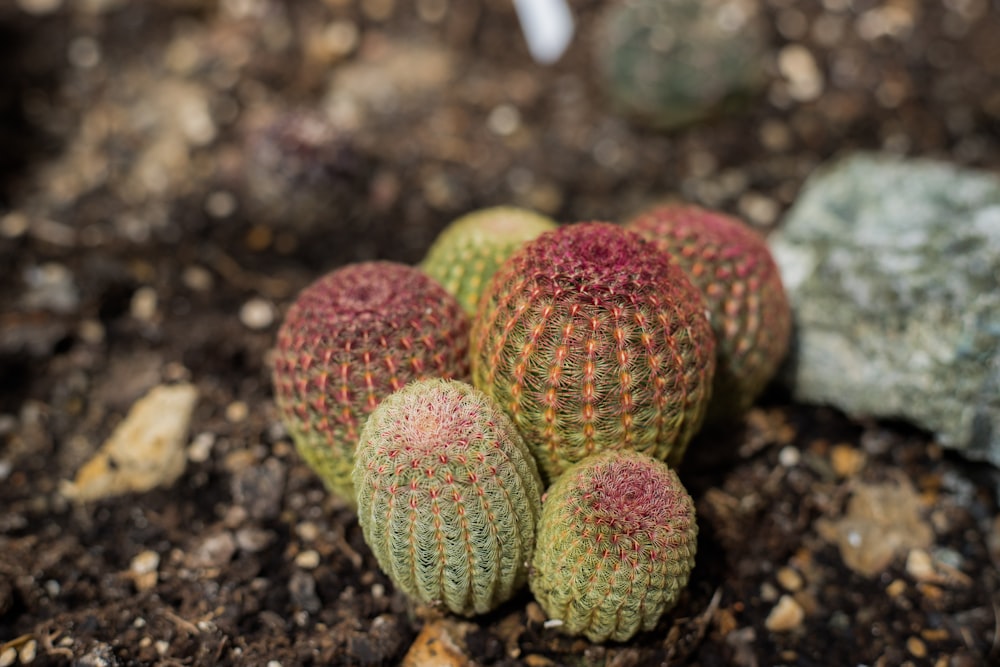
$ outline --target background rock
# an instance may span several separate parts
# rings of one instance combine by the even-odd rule
[[[853,416],[904,418],[936,434],[943,445],[961,450],[970,457],[1000,463],[1000,180],[987,173],[953,167],[943,163],[859,153],[813,174],[771,245],[795,310],[796,343],[786,375],[796,399],[833,405]]]

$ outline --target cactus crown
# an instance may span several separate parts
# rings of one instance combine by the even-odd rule
[[[696,548],[697,527],[693,502],[673,471],[661,462],[637,452],[622,451],[597,454],[569,468],[548,490],[545,497],[530,585],[538,601],[550,616],[563,621],[562,629],[569,634],[584,634],[593,641],[624,641],[640,630],[653,629],[662,613],[674,605],[692,570]]]
[[[541,481],[536,466],[514,426],[491,399],[469,385],[457,381],[429,380],[414,382],[386,398],[369,418],[359,444],[353,477],[357,493],[359,520],[366,540],[382,568],[402,591],[424,603],[439,603],[458,614],[485,613],[510,597],[527,579],[526,565],[534,551],[536,522],[540,512]]]

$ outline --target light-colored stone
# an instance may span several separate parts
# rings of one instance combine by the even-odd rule
[[[187,461],[185,443],[191,418],[198,396],[198,390],[191,384],[159,385],[133,405],[125,419],[115,430],[90,461],[81,468],[73,481],[63,483],[62,494],[74,501],[90,501],[131,492],[144,492],[159,486],[170,486],[183,474]]]
[[[858,154],[824,168],[812,176],[770,243],[793,307],[797,339],[784,376],[798,401],[830,404],[855,417],[903,418],[936,434],[942,445],[963,451],[968,457],[1000,463],[1000,177],[928,160],[909,160],[882,155]]]
[[[440,620],[434,620],[427,623],[421,631],[403,659],[402,663],[403,667],[466,667],[471,664],[470,659],[465,655],[452,635],[451,623]]]
[[[805,617],[805,612],[799,603],[792,597],[788,595],[783,595],[772,609],[765,621],[765,625],[768,630],[772,632],[788,632],[800,627]]]

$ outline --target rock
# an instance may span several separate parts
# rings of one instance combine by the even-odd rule
[[[90,501],[131,492],[144,492],[159,486],[170,486],[183,474],[187,461],[185,445],[188,429],[198,394],[197,389],[191,384],[159,385],[132,406],[124,421],[120,423],[100,449],[79,471],[74,481],[64,483],[61,490],[64,496],[74,501]]]
[[[858,484],[848,503],[845,515],[837,520],[820,517],[814,525],[820,536],[838,546],[845,565],[862,576],[873,577],[885,571],[898,555],[906,554],[913,549],[927,548],[934,542],[933,528],[921,517],[919,496],[908,479],[900,477],[898,483],[890,482],[879,484]]]
[[[829,404],[855,417],[904,418],[934,433],[943,445],[1000,465],[1000,179],[992,175],[936,162],[859,153],[823,169],[810,178],[779,232],[771,237],[771,247],[793,306],[797,338],[785,375],[797,400]]]
[[[805,612],[799,603],[792,597],[788,595],[782,595],[778,602],[768,615],[765,621],[765,625],[768,630],[772,632],[785,632],[793,630],[800,627],[805,617]]]
[[[744,0],[639,0],[631,2],[612,3],[600,19],[595,40],[597,64],[601,81],[616,104],[629,114],[655,127],[670,129],[703,119],[738,106],[740,101],[760,89],[765,81],[764,55],[766,46],[754,3]]]
[[[280,513],[286,481],[286,465],[276,458],[270,456],[260,464],[246,467],[233,474],[232,492],[234,501],[245,508],[251,518],[259,520],[268,520],[276,518]]]
[[[436,620],[426,624],[406,654],[402,663],[403,667],[465,667],[471,664],[470,659],[462,651],[452,634],[457,631],[452,622]]]

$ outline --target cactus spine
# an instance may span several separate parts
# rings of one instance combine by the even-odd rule
[[[633,449],[678,462],[690,438],[700,427],[709,397],[715,362],[715,345],[701,296],[667,255],[641,237],[610,223],[579,223],[548,232],[524,245],[499,269],[482,299],[472,329],[472,363],[474,384],[499,402],[518,427],[550,482],[569,465],[603,449]]]
[[[527,566],[534,550],[536,524],[540,511],[541,482],[536,465],[516,429],[493,401],[471,386],[457,381],[428,380],[415,382],[386,398],[368,419],[359,444],[353,478],[357,494],[359,520],[365,539],[381,566],[398,588],[422,603],[441,604],[454,613],[466,615],[488,612],[504,601],[527,581]]]
[[[583,634],[592,641],[625,641],[638,632],[654,628],[662,614],[674,605],[693,568],[696,549],[697,528],[694,503],[674,472],[663,463],[636,452],[605,452],[589,458],[568,469],[547,491],[539,524],[538,545],[533,559],[530,587],[540,605],[551,618],[562,620],[561,631],[573,635]]]
[[[437,283],[414,268],[390,262],[366,262],[345,266],[324,276],[302,291],[288,312],[278,334],[272,377],[279,411],[301,455],[332,491],[353,505],[354,495],[351,480],[355,449],[364,420],[383,398],[412,380],[435,377],[463,379],[467,377],[468,321],[458,302]]]

